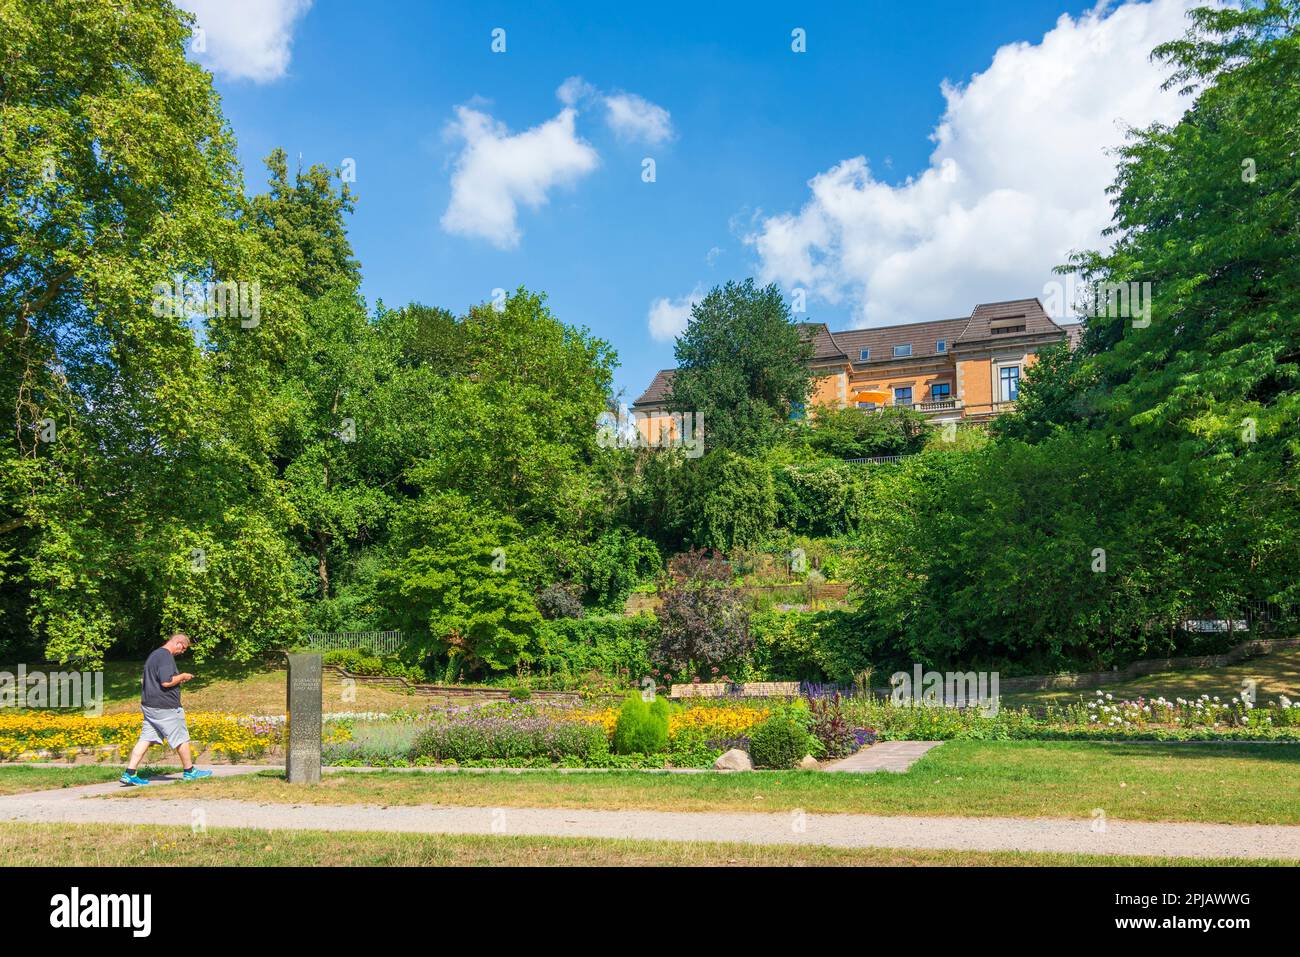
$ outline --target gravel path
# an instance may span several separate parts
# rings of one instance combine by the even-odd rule
[[[170,800],[140,797],[122,801],[96,799],[119,788],[111,783],[0,797],[0,821],[133,824],[190,826],[200,817],[207,827],[514,835],[736,842],[759,844],[810,844],[840,847],[883,847],[995,851],[1006,850],[1170,857],[1300,858],[1300,826],[1109,822],[1102,831],[1093,820],[883,816],[844,814],[703,813],[483,807],[271,804],[227,800]],[[224,775],[258,770],[248,765],[217,770]]]

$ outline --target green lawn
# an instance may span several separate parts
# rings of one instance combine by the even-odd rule
[[[1221,668],[1161,673],[1095,689],[1058,689],[1034,692],[1004,693],[1001,700],[1004,707],[1041,706],[1050,703],[1061,705],[1070,703],[1081,697],[1094,697],[1098,689],[1118,699],[1153,698],[1161,695],[1170,700],[1180,697],[1191,699],[1207,694],[1225,699],[1237,696],[1242,690],[1244,681],[1249,678],[1256,682],[1257,701],[1261,704],[1272,702],[1282,694],[1300,701],[1300,649],[1274,653]]]
[[[122,772],[121,767],[90,765],[80,767],[64,768],[33,765],[2,765],[0,769],[0,795],[4,795],[58,788],[99,783],[116,780]],[[146,768],[144,773],[154,773],[160,769]]]
[[[770,772],[684,775],[623,772],[567,774],[548,772],[513,774],[389,772],[328,774],[320,787],[291,786],[277,772],[146,789],[149,797],[194,800],[194,788],[203,787],[205,796],[270,802],[405,805],[422,804],[726,811],[746,810],[907,815],[1005,816],[1089,819],[1097,807],[1114,819],[1240,823],[1300,824],[1300,745],[1121,744],[1086,742],[966,742],[950,742],[932,751],[905,774],[836,774],[820,772]]]
[[[1101,689],[1117,697],[1157,696],[1193,698],[1203,693],[1227,698],[1239,693],[1245,678],[1255,679],[1260,702],[1269,702],[1283,694],[1300,701],[1300,649],[1265,656],[1224,668],[1154,675]],[[185,706],[192,711],[228,711],[247,714],[280,714],[285,710],[285,669],[277,663],[237,663],[215,660],[199,664],[187,656],[180,659],[180,667],[197,675],[183,690]],[[343,684],[337,677],[326,675],[323,696],[326,711],[386,711],[419,709],[444,701],[357,683],[354,701],[345,701]],[[110,662],[105,665],[105,710],[109,713],[138,710],[141,662]],[[1066,704],[1082,695],[1093,696],[1093,690],[1058,689],[1050,691],[1003,694],[1004,707],[1041,706],[1047,703]]]
[[[0,865],[20,867],[45,866],[714,866],[1158,866],[1286,865],[1283,861],[1146,858],[1015,852],[891,849],[845,849],[794,845],[768,846],[722,843],[496,836],[378,834],[371,832],[280,831],[245,829],[214,829],[194,835],[188,827],[112,825],[0,824]]]
[[[195,674],[195,679],[182,688],[183,703],[188,711],[227,711],[242,714],[283,714],[285,710],[286,670],[280,663],[238,663],[216,660],[197,663],[188,654],[178,659],[178,668]],[[327,673],[323,687],[323,703],[325,712],[415,710],[437,703],[435,699],[358,682],[349,693],[353,700],[345,700],[345,687],[339,677]],[[104,667],[105,713],[139,712],[142,661],[107,662]],[[49,666],[49,670],[65,670],[65,666]]]

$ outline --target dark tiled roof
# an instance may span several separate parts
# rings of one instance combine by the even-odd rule
[[[799,330],[814,343],[812,363],[849,362],[857,366],[862,348],[870,349],[869,363],[893,361],[893,346],[912,344],[911,360],[943,355],[935,350],[936,343],[943,339],[949,352],[955,345],[984,341],[997,341],[1004,337],[991,335],[990,325],[1000,320],[1024,320],[1025,331],[1007,334],[1006,338],[1065,333],[1073,349],[1082,333],[1082,325],[1059,326],[1048,316],[1037,298],[978,304],[969,317],[843,331],[832,333],[825,323],[809,322],[799,323]],[[645,392],[633,403],[633,407],[663,403],[667,398],[674,370],[660,370]]]
[[[669,369],[658,371],[649,386],[633,404],[634,407],[644,405],[664,402],[667,397],[675,370]]]
[[[1070,349],[1077,349],[1083,335],[1084,328],[1083,323],[1079,323],[1065,324],[1061,326],[1066,333]]]
[[[912,358],[936,355],[936,342],[943,339],[949,349],[968,321],[967,317],[962,318],[837,332],[832,334],[835,341],[852,362],[858,363],[862,348],[870,349],[868,361],[873,362],[892,359],[894,346],[912,344]]]
[[[1024,319],[1025,330],[1017,335],[1035,335],[1063,331],[1048,317],[1038,298],[977,305],[957,341],[963,343],[991,338],[990,324],[998,320]]]
[[[842,361],[848,357],[838,343],[838,337],[830,332],[828,326],[824,323],[800,323],[799,328],[802,335],[812,341],[814,349],[811,361],[816,362],[830,360],[838,360]]]

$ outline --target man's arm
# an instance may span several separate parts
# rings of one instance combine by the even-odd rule
[[[169,689],[193,679],[193,675],[189,673],[179,673],[168,681],[159,683],[162,688]]]

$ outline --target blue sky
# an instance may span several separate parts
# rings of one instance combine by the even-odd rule
[[[263,156],[279,145],[304,164],[355,161],[358,206],[349,227],[370,304],[418,301],[457,310],[521,284],[545,292],[556,315],[612,342],[622,361],[615,380],[630,402],[658,368],[672,365],[671,328],[681,323],[692,297],[715,283],[752,276],[808,291],[808,317],[838,328],[961,316],[977,301],[1040,295],[1050,267],[1070,248],[1095,244],[1105,218],[1104,188],[1113,162],[1104,153],[1128,125],[1176,117],[1176,96],[1158,91],[1160,71],[1145,62],[1151,43],[1181,29],[1182,0],[1091,11],[1093,5],[1052,0],[823,4],[811,13],[804,4],[435,4],[397,0],[181,0],[205,29],[204,48],[192,55],[213,69],[252,190],[264,188]],[[581,77],[583,92],[563,103],[556,92],[570,77]],[[791,50],[793,29],[806,30],[806,53]],[[496,28],[505,29],[505,53],[491,51]],[[642,182],[646,157],[655,160],[655,182]],[[657,336],[649,327],[658,301]]]

